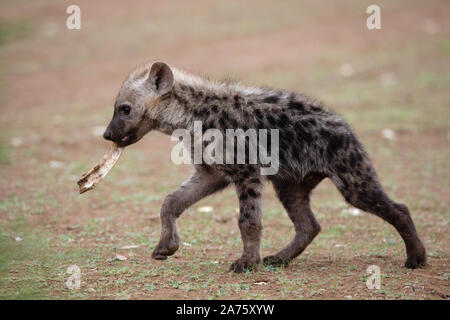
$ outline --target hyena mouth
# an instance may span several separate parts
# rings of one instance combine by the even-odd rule
[[[136,140],[136,139],[130,135],[128,135],[124,137],[117,143],[119,147],[124,147],[129,145],[137,141]]]
[[[133,133],[130,133],[121,138],[117,143],[119,146],[120,147],[124,147],[132,144],[138,141],[139,140],[136,134],[137,133],[131,132]]]

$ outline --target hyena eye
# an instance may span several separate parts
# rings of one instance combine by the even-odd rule
[[[129,115],[131,110],[131,107],[127,105],[122,105],[120,108],[120,112],[125,115]]]

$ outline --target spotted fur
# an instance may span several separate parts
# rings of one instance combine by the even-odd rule
[[[265,88],[252,88],[230,81],[219,82],[182,72],[163,63],[156,63],[137,68],[126,79],[116,99],[114,115],[105,136],[123,146],[136,142],[150,130],[158,130],[167,134],[181,128],[193,132],[193,121],[202,121],[205,130],[215,128],[223,132],[227,129],[280,129],[280,149],[279,170],[277,174],[265,177],[260,175],[260,164],[228,164],[196,165],[193,175],[165,199],[161,212],[162,229],[160,241],[152,254],[155,259],[165,259],[177,250],[179,241],[175,221],[184,210],[199,200],[232,184],[235,186],[240,205],[240,210],[238,222],[244,245],[243,254],[230,268],[237,272],[257,268],[260,263],[260,239],[262,230],[261,217],[261,197],[264,180],[270,180],[295,227],[295,238],[289,245],[276,254],[265,258],[264,262],[270,264],[286,264],[299,255],[320,231],[320,226],[314,217],[309,204],[309,194],[325,178],[331,179],[348,203],[382,218],[394,226],[405,242],[407,254],[406,267],[416,268],[425,264],[426,258],[425,249],[418,236],[407,207],[391,200],[384,192],[367,154],[356,136],[347,123],[337,114],[327,109],[319,102],[299,93]],[[125,104],[131,106],[132,112],[126,116],[120,114],[120,108]]]

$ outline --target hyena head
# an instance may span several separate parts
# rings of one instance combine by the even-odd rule
[[[155,119],[150,116],[151,110],[157,107],[162,98],[172,91],[174,81],[174,77],[171,68],[166,64],[162,62],[155,62],[150,66],[148,65],[134,70],[124,82],[117,96],[114,106],[114,110],[113,117],[104,133],[103,137],[107,140],[113,141],[121,147],[129,145],[138,141],[148,132],[153,128]]]

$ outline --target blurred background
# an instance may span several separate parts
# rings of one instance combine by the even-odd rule
[[[443,0],[420,1],[414,0],[382,1],[349,0],[323,1],[210,1],[119,1],[1,0],[0,5],[0,228],[0,297],[5,298],[332,298],[448,298],[449,211],[450,73],[450,2]],[[250,85],[263,85],[298,91],[320,99],[329,108],[343,115],[353,127],[371,156],[387,191],[395,200],[407,203],[428,250],[430,267],[418,275],[403,268],[404,250],[402,241],[391,227],[377,218],[351,210],[328,180],[318,187],[313,200],[313,207],[323,229],[321,234],[299,259],[286,270],[264,270],[247,278],[227,274],[228,264],[240,255],[241,241],[235,219],[238,205],[232,189],[203,201],[186,212],[178,223],[183,246],[172,260],[162,263],[150,259],[151,252],[159,237],[159,209],[165,196],[189,176],[189,168],[170,163],[170,138],[153,132],[127,150],[108,177],[95,190],[81,196],[77,194],[76,180],[85,171],[92,167],[109,146],[101,136],[112,115],[115,96],[128,72],[143,61],[162,60],[178,68],[216,78],[235,77]],[[265,192],[263,254],[273,253],[286,244],[293,235],[292,225],[268,185]],[[364,286],[365,269],[370,264],[380,265],[386,277],[382,291],[370,292]],[[79,265],[84,273],[80,290],[69,290],[65,287],[66,269],[71,264]],[[366,28],[367,7],[375,3],[381,7],[381,31]],[[66,29],[67,8],[71,3],[81,7],[81,30]],[[128,260],[115,259],[118,252]],[[197,210],[206,206],[212,210]]]

